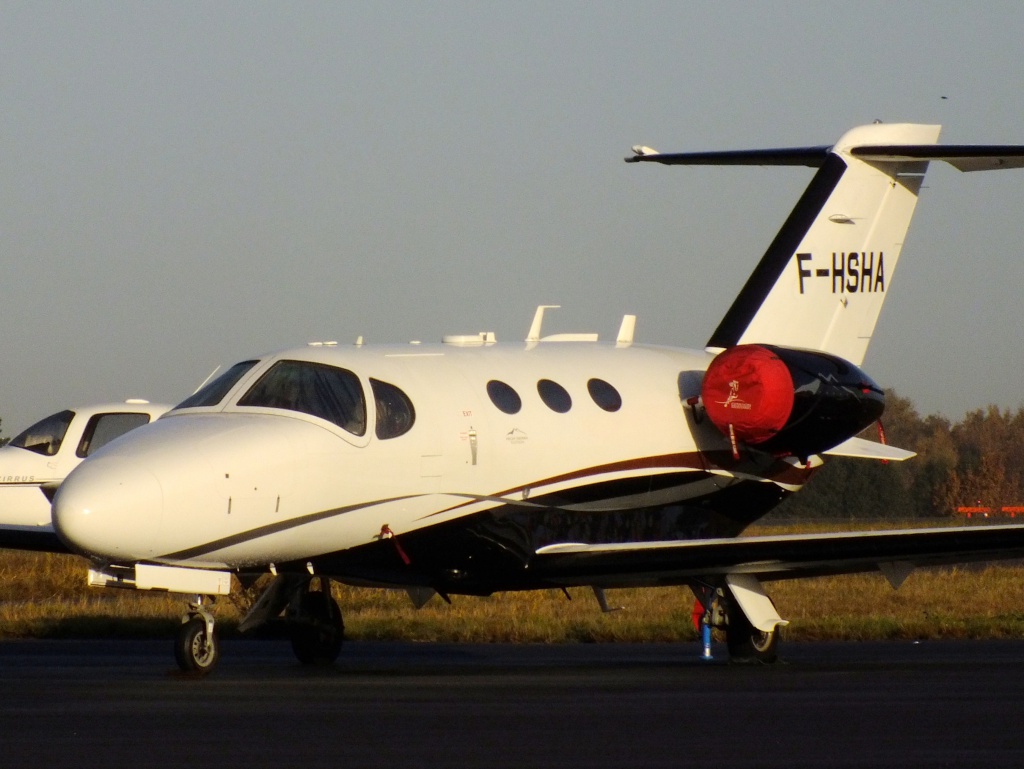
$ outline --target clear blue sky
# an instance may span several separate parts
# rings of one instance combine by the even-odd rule
[[[491,329],[503,340],[523,339],[537,303],[562,304],[547,330],[615,332],[622,314],[637,313],[639,341],[701,347],[808,181],[808,169],[691,169],[626,165],[621,160],[635,142],[667,151],[828,144],[854,125],[880,120],[942,123],[945,142],[1024,143],[1024,6],[1018,2],[619,3],[589,2],[448,3],[8,2],[0,8],[0,412],[5,436],[64,406],[136,397],[175,402],[190,393],[217,364],[312,340],[395,342]],[[922,412],[951,416],[992,403],[1015,409],[1023,403],[1024,171],[966,175],[933,166],[865,368],[880,382],[913,399]]]

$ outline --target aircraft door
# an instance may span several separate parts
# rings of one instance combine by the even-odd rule
[[[434,479],[432,485],[441,490],[441,478],[447,478],[471,471],[486,461],[486,455],[479,397],[464,376],[452,376],[457,370],[441,356],[419,358],[407,367],[415,386],[416,432],[419,436],[418,443],[420,475],[424,479]]]

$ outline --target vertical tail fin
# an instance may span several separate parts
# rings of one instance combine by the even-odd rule
[[[851,129],[832,147],[819,147],[662,155],[641,147],[631,162],[647,161],[676,164],[808,165],[819,170],[709,341],[708,348],[727,348],[737,344],[763,343],[828,352],[859,365],[863,360],[884,300],[891,283],[929,161],[942,159],[965,171],[1024,166],[1024,147],[937,146],[940,126],[905,124],[874,124]]]
[[[859,365],[863,360],[900,255],[927,166],[927,161],[866,162],[850,155],[851,148],[866,144],[935,144],[939,134],[939,126],[891,125],[877,124],[849,131],[828,154],[814,179],[708,343],[709,347],[725,347],[748,342],[765,342],[832,353]]]

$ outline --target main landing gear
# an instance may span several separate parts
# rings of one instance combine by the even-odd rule
[[[786,622],[775,616],[776,622],[760,623],[771,626],[771,630],[763,630],[753,624],[740,604],[734,591],[727,586],[715,587],[705,585],[693,588],[699,604],[695,607],[694,618],[698,631],[717,629],[724,633],[730,661],[738,663],[756,663],[769,664],[778,660],[779,627]],[[710,638],[704,633],[705,642],[704,657],[710,659]],[[765,601],[771,602],[764,596]]]
[[[733,662],[770,664],[777,661],[779,634],[778,626],[769,631],[762,631],[753,626],[742,611],[738,607],[729,613],[728,622],[725,632],[727,646],[730,658]]]
[[[286,615],[293,652],[301,664],[318,666],[333,665],[340,653],[344,638],[344,624],[339,606],[331,595],[329,579],[320,577],[320,590],[314,591],[308,583],[305,589],[293,596]]]

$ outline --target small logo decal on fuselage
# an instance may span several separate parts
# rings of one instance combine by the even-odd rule
[[[524,443],[527,441],[528,437],[526,433],[518,428],[514,428],[506,434],[505,438],[507,442],[513,445],[519,445]]]

